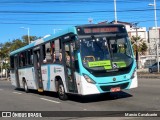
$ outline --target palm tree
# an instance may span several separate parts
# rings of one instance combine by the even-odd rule
[[[131,38],[131,42],[133,47],[134,53],[136,57],[137,64],[137,68],[138,68],[139,54],[140,52],[140,55],[145,55],[145,51],[146,52],[148,48],[146,43],[144,41],[140,36],[136,37],[137,36],[132,36]]]
[[[145,55],[145,51],[146,52],[148,48],[146,42],[139,36],[137,37],[133,36],[131,37],[131,41],[135,55],[137,50],[138,53],[140,53],[140,55]]]

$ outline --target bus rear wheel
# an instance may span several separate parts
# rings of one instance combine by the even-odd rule
[[[60,82],[59,80],[58,85],[58,93],[59,99],[63,100],[67,100],[68,98],[67,94],[65,92],[64,86],[61,80]]]

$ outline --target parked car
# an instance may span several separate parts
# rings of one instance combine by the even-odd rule
[[[149,66],[149,71],[150,73],[155,72],[159,71],[158,70],[158,65],[157,64],[159,62],[154,63],[153,65]],[[160,67],[160,61],[159,63],[159,69]]]

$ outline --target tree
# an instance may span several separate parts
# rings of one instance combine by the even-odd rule
[[[12,44],[11,42],[10,52],[22,47],[28,44],[24,42],[21,41],[23,40],[17,39],[15,40],[13,40]]]
[[[11,52],[20,48],[28,44],[28,35],[24,35],[23,37],[22,35],[22,40],[20,39],[15,39],[11,42],[7,42],[3,44],[1,42],[0,45],[0,59],[3,65],[2,64],[2,68],[6,70],[8,69],[10,64],[9,65],[10,60],[9,56],[10,52]],[[31,41],[33,41],[39,38],[35,36],[29,36]]]
[[[141,55],[145,55],[145,51],[146,52],[148,48],[146,43],[144,42],[142,42],[142,44],[140,48]]]
[[[137,68],[139,68],[139,52],[140,54],[140,55],[144,55],[144,54],[147,50],[148,46],[147,48],[147,45],[141,37],[139,35],[138,37],[132,36],[131,39],[131,41],[133,48],[135,56],[136,56]]]
[[[133,36],[131,37],[131,41],[135,55],[137,50],[139,54],[140,52],[140,55],[145,55],[145,51],[146,52],[148,48],[147,45],[141,37],[139,36],[137,37]]]
[[[22,37],[23,42],[28,44],[28,35],[25,35],[23,36]],[[30,41],[34,41],[38,39],[38,37],[34,36],[29,36]]]

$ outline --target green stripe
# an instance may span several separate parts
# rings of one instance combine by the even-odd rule
[[[111,66],[111,64],[110,60],[106,60],[104,61],[100,61],[88,62],[88,66],[90,67],[94,67],[107,66]]]
[[[117,61],[119,62],[114,62],[112,63],[116,63],[119,68],[126,67],[126,63],[123,61]]]

